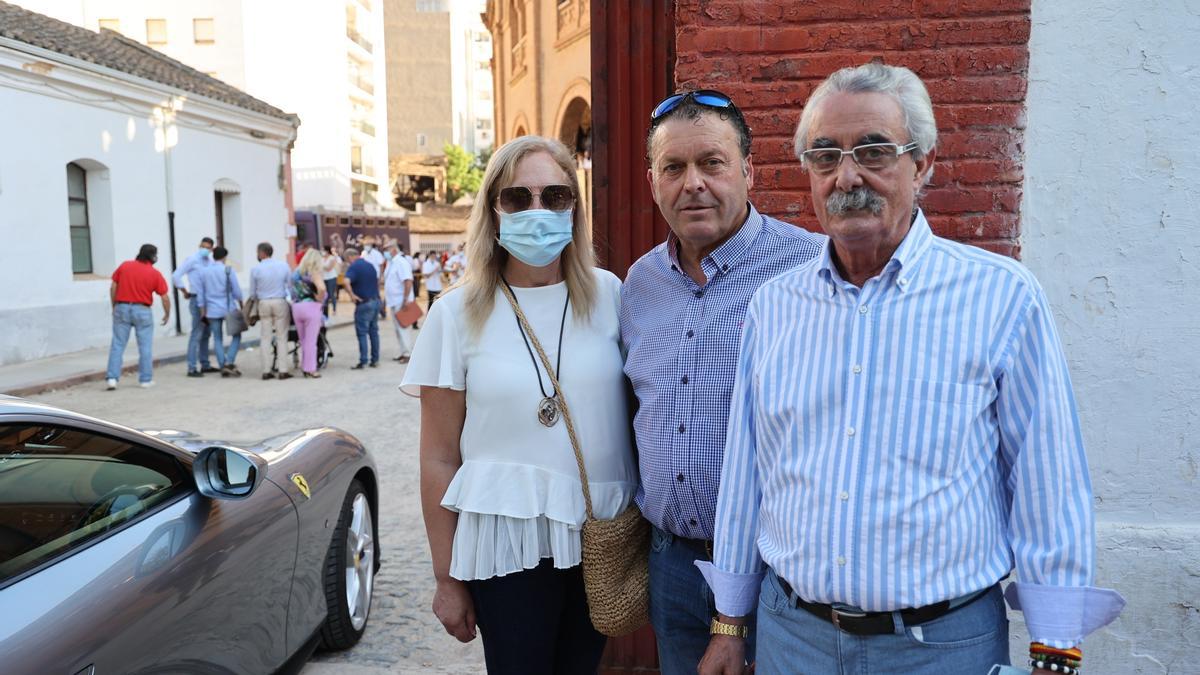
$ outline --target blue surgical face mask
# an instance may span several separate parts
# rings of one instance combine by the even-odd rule
[[[208,258],[211,257],[211,250],[207,248],[201,247],[199,251],[202,257]]]
[[[541,209],[532,209],[510,214],[498,211],[500,222],[499,244],[519,260],[533,267],[546,267],[555,261],[572,238],[573,231],[572,210],[556,211]]]

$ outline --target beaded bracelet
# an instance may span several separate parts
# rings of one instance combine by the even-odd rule
[[[1050,655],[1034,654],[1029,657],[1034,660],[1043,661],[1047,663],[1054,663],[1063,666],[1063,665],[1078,669],[1081,664],[1080,660],[1067,658],[1056,655]]]
[[[1052,672],[1060,672],[1069,675],[1073,673],[1077,674],[1081,672],[1078,666],[1073,667],[1068,665],[1061,665],[1056,662],[1049,662],[1042,660],[1030,659],[1030,666],[1037,669],[1048,670]]]

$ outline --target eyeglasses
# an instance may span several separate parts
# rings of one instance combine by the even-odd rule
[[[730,97],[716,90],[698,90],[688,92],[676,93],[666,98],[655,107],[651,115],[651,122],[655,122],[675,109],[689,98],[698,104],[708,107],[721,109],[736,108]]]
[[[816,174],[828,174],[837,169],[845,156],[850,154],[860,167],[871,170],[882,170],[894,165],[901,155],[915,150],[920,146],[915,141],[904,145],[893,143],[876,143],[860,145],[848,150],[842,150],[838,148],[824,148],[810,149],[801,153],[801,159],[805,166]]]
[[[538,196],[539,202],[542,208],[552,211],[564,211],[573,207],[576,199],[573,189],[567,185],[548,185],[542,188]],[[532,206],[534,194],[528,187],[520,186],[512,186],[500,190],[498,201],[501,210],[506,213],[515,213],[527,210]]]

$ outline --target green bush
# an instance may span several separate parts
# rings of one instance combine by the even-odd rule
[[[465,194],[473,195],[478,192],[482,182],[483,171],[476,163],[476,158],[461,147],[448,142],[444,147],[444,152],[447,158],[447,201],[452,203]]]

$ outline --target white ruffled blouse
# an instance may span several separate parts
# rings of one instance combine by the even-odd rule
[[[496,291],[494,308],[478,336],[470,335],[463,311],[464,291],[455,288],[436,299],[418,338],[401,387],[405,393],[417,396],[422,385],[466,391],[466,415],[460,442],[462,463],[440,503],[459,514],[453,545],[450,575],[461,580],[480,580],[536,567],[542,558],[552,558],[556,568],[569,568],[581,563],[581,528],[586,513],[575,456],[563,420],[548,429],[538,421],[537,410],[543,394],[516,318],[501,290]],[[632,502],[637,483],[619,341],[620,281],[608,271],[596,269],[597,301],[589,322],[580,325],[570,308],[563,331],[560,379],[585,459],[595,518],[613,518]],[[558,338],[566,292],[565,283],[535,288],[514,288],[515,296],[552,363],[558,363]],[[545,393],[552,393],[552,386],[535,351],[534,356]]]

